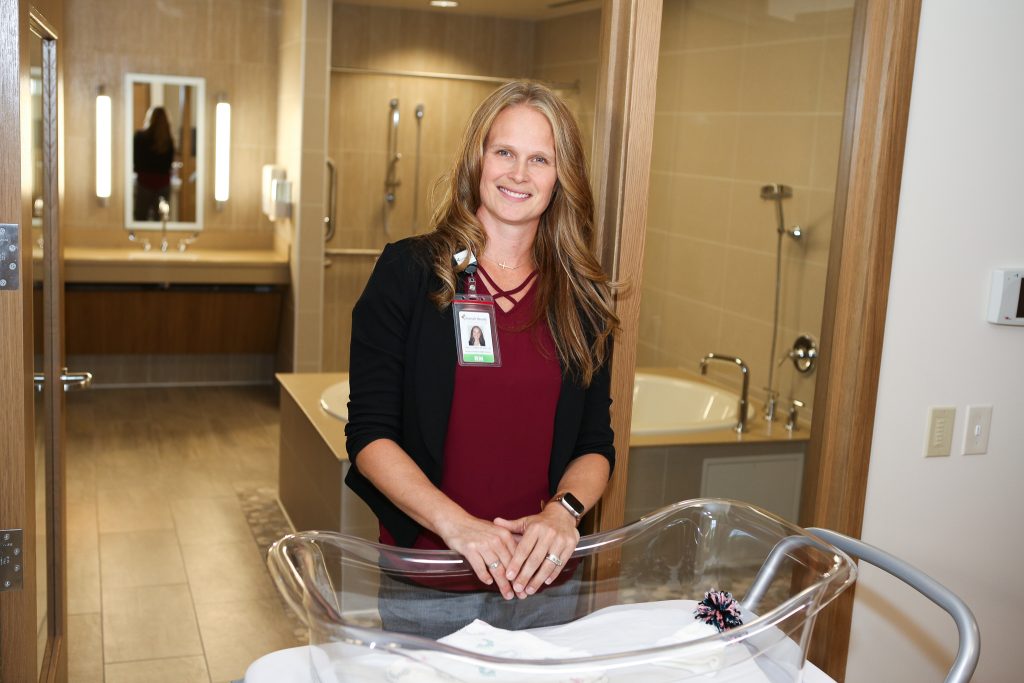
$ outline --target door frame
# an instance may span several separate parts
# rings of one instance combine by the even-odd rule
[[[814,422],[806,455],[800,519],[801,525],[825,527],[856,537],[860,535],[866,489],[913,73],[921,0],[856,0],[851,50],[813,412]],[[605,0],[601,65],[594,152],[599,248],[604,266],[622,285],[615,305],[622,325],[612,356],[613,423],[617,460],[614,475],[596,514],[596,530],[610,530],[623,525],[633,382],[639,325],[640,294],[638,273],[642,273],[662,2],[658,0]],[[855,591],[849,590],[819,615],[809,657],[837,681],[844,680]],[[611,565],[597,571],[616,571]]]
[[[0,526],[23,529],[24,584],[22,590],[0,594],[0,680],[67,681],[68,662],[67,631],[66,555],[63,442],[64,392],[58,378],[63,370],[63,280],[60,234],[59,158],[60,98],[57,34],[50,22],[35,8],[17,0],[0,0],[0,63],[0,102],[4,121],[18,121],[20,125],[0,127],[0,157],[6,161],[0,169],[0,222],[19,224],[21,247],[19,251],[20,287],[17,291],[0,292],[0,330],[4,330],[0,350],[0,419]],[[47,585],[41,588],[36,582],[35,475],[34,327],[31,170],[32,164],[32,125],[28,51],[32,48],[31,31],[42,39],[42,79],[44,198],[43,234],[47,247],[42,265],[47,295],[41,317],[48,332],[44,347],[42,371],[49,380],[44,396],[46,433],[45,484],[50,501],[47,511]],[[36,597],[39,589],[46,590],[49,635],[40,672],[36,670]]]

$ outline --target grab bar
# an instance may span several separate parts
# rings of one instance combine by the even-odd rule
[[[328,158],[325,160],[328,173],[328,214],[324,217],[325,229],[325,233],[324,237],[325,243],[330,242],[334,235],[336,230],[336,206],[337,194],[336,181],[337,175],[336,170],[336,166],[332,159]]]
[[[381,253],[381,249],[365,248],[329,248],[324,250],[325,256],[369,256],[378,257]]]

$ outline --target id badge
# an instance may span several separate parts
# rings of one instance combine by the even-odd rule
[[[461,366],[501,367],[501,358],[495,316],[495,305],[491,296],[460,294],[452,303],[458,361]]]

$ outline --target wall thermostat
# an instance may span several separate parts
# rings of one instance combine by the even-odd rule
[[[992,283],[988,311],[987,320],[992,323],[1008,325],[1024,326],[1024,290],[1022,290],[1022,279],[1024,279],[1024,269],[1000,269],[992,271]]]

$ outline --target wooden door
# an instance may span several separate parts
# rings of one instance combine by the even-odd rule
[[[0,588],[8,588],[0,594],[0,681],[66,681],[67,675],[66,601],[63,478],[63,408],[62,281],[59,238],[57,36],[44,17],[15,0],[0,0],[0,99],[5,125],[0,126],[0,216],[3,257],[0,279],[0,466]]]

